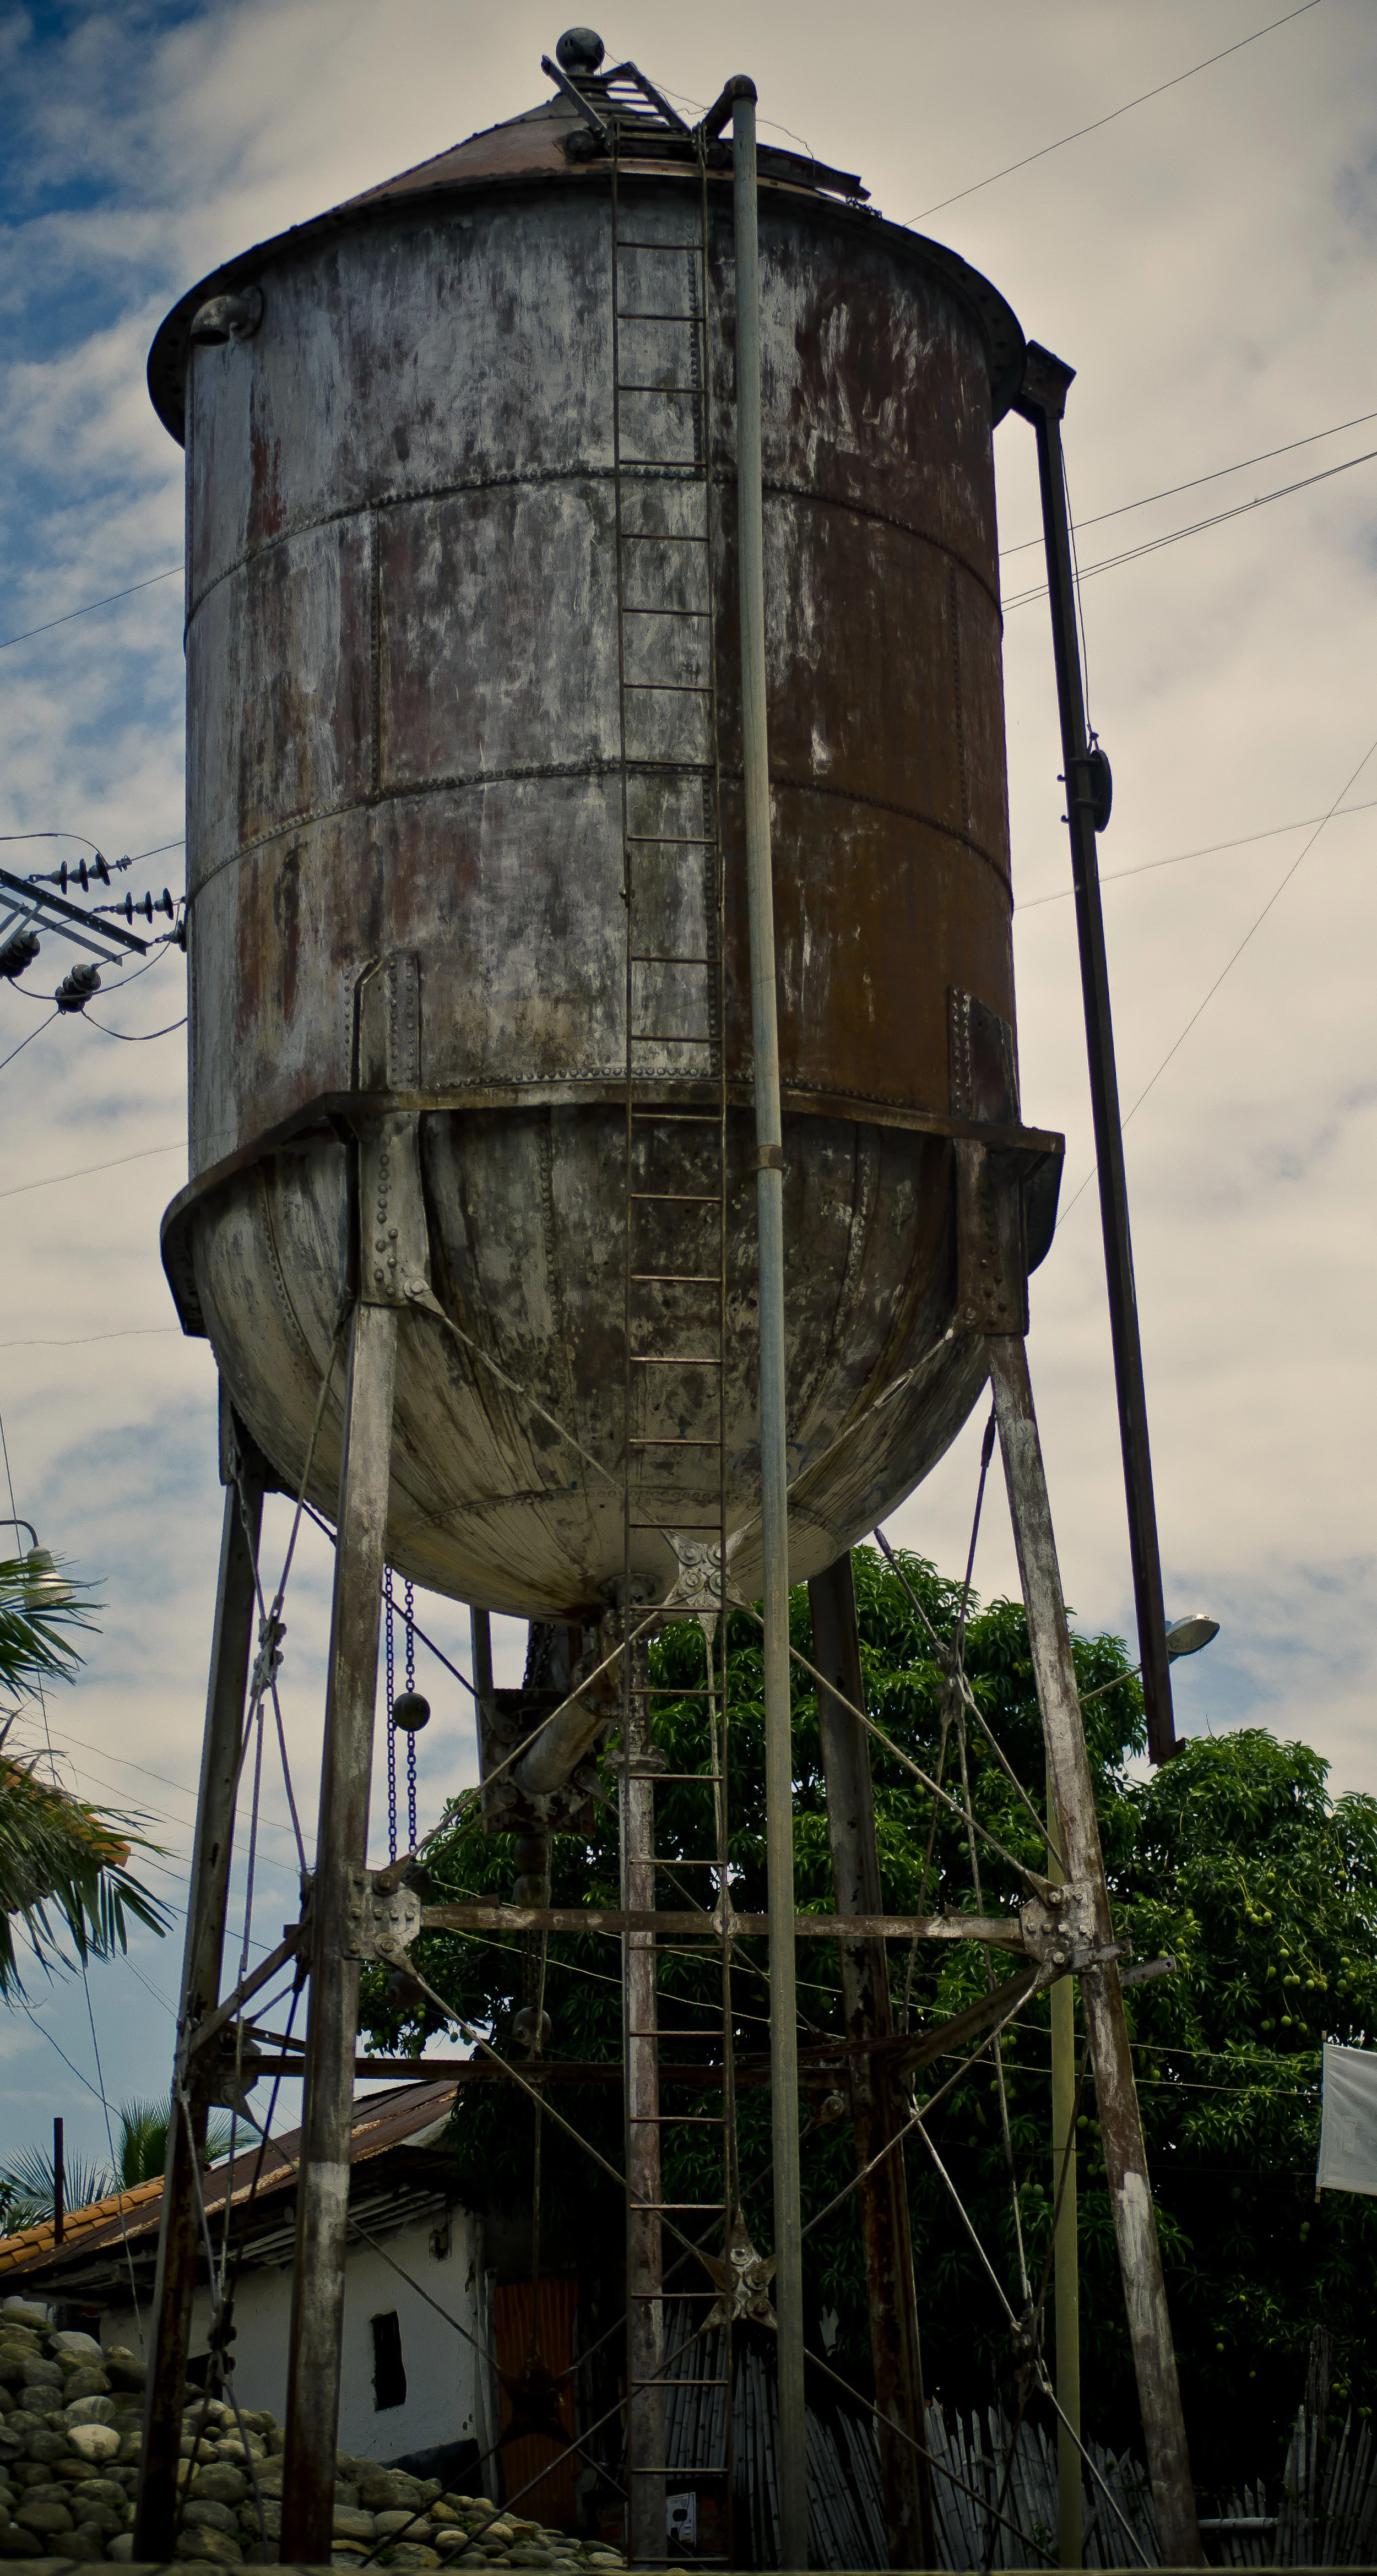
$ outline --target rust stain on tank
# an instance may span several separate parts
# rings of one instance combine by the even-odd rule
[[[672,472],[637,482],[650,620],[618,627],[608,173],[564,158],[570,116],[556,103],[269,244],[225,274],[261,286],[263,324],[243,347],[190,350],[187,297],[157,339],[149,372],[164,418],[189,423],[189,882],[198,978],[192,1065],[196,1174],[168,1221],[169,1261],[243,1415],[288,1480],[298,1475],[347,1273],[348,1135],[360,1085],[416,1107],[433,1279],[449,1313],[616,1474],[623,1456],[627,926],[619,669],[652,685],[626,699],[629,825],[642,850],[702,850],[701,627],[712,583],[726,893],[726,1020],[697,1057],[669,1036],[638,1059],[639,1098],[693,1106],[724,1055],[731,1090],[728,1289],[734,1336],[724,1395],[732,1513],[755,1508],[754,1199],[736,600],[733,271],[729,179],[707,185],[712,547],[689,555]],[[804,175],[761,187],[767,644],[785,1155],[794,1574],[825,1564],[925,1474],[958,1428],[986,1372],[979,1342],[957,1330],[949,993],[965,992],[1012,1030],[1014,1011],[992,430],[1022,364],[1019,328],[995,292],[950,254],[831,199]],[[531,1617],[597,1602],[622,1564],[621,1503],[434,1326],[407,1316],[400,1337],[390,1560],[425,1583]],[[640,859],[637,937],[657,956],[698,955],[715,936],[704,862]],[[622,323],[621,447],[664,463],[680,403],[664,341],[634,318]],[[696,169],[624,172],[621,205],[644,240],[699,241]],[[704,1500],[690,1467],[640,1465],[645,1519],[693,1518]],[[640,1135],[637,1173],[688,1188],[699,1152],[691,1128]],[[692,1428],[710,1381],[702,1368],[641,1405],[642,1430]],[[627,311],[690,291],[668,254],[626,269]],[[357,1072],[361,996],[382,975],[392,1018]],[[327,1409],[311,1497],[332,1510],[338,1417]],[[840,1431],[915,1370],[912,1387],[834,1462]],[[645,1539],[647,1579],[673,1571],[663,1538]],[[666,1022],[688,990],[664,970]]]

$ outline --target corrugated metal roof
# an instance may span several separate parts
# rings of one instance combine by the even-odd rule
[[[163,2187],[161,2177],[66,2213],[62,2246],[55,2246],[52,2220],[0,2240],[0,2284],[31,2283],[39,2273],[66,2273],[106,2253],[153,2249],[160,2224]],[[435,2149],[459,2089],[452,2077],[370,2095],[354,2106],[350,2165],[355,2169],[376,2167],[385,2159],[404,2158],[404,2172],[395,2177],[406,2201],[416,2198],[418,2180],[429,2184],[420,2195],[429,2206],[450,2159],[437,2152],[431,2176],[417,2175],[417,2162]],[[251,2196],[270,2224],[263,2235],[283,2236],[285,2222],[272,2204],[294,2188],[302,2135],[299,2129],[271,2139],[255,2193],[262,2142],[256,2140],[230,2163],[210,2169],[203,2180],[207,2216],[247,2204]],[[366,2199],[375,2217],[383,2218],[383,2204],[396,2197],[396,2189],[350,2194]]]

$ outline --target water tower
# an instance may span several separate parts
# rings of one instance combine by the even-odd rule
[[[186,452],[191,1172],[164,1223],[164,1260],[185,1329],[210,1337],[222,1384],[229,1495],[182,2020],[188,2138],[205,2116],[219,1984],[233,1786],[252,1642],[255,1523],[265,1480],[326,1513],[338,1541],[318,1867],[298,1950],[311,1976],[284,2549],[328,2556],[345,2213],[342,2200],[360,1959],[417,1927],[395,1876],[364,1869],[382,1569],[559,1634],[558,1683],[514,1723],[479,1682],[489,1818],[538,1837],[576,1816],[589,1752],[620,1729],[631,2274],[653,2284],[659,2259],[654,2028],[656,1881],[641,1642],[660,1623],[765,1602],[785,2563],[803,2565],[790,1816],[787,1583],[808,1578],[837,1614],[832,1720],[864,1752],[844,1682],[848,1549],[922,1480],[994,1377],[1056,1788],[1068,1939],[1027,1932],[1047,1975],[1080,1968],[1092,2031],[1159,2510],[1181,2558],[1194,2525],[1112,1942],[1023,1355],[1028,1275],[1051,1240],[1062,1140],[1023,1119],[1017,1067],[992,431],[1011,406],[1036,421],[1042,450],[1082,926],[1093,966],[1096,770],[1068,657],[1057,424],[1069,372],[1026,343],[1009,306],[951,251],[882,221],[856,177],[756,141],[753,86],[735,80],[698,125],[580,28],[560,39],[547,102],[235,259],[182,297],[153,342],[152,399]],[[168,2184],[139,2549],[167,2552],[194,2243],[182,2124]],[[865,1817],[838,1858],[838,1918],[870,1921]],[[659,2362],[630,2330],[631,2473]],[[1126,1447],[1141,1557],[1146,1446]],[[712,1932],[735,1938],[724,1872]]]

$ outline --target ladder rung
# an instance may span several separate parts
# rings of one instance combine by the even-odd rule
[[[709,543],[708,535],[689,532],[645,531],[622,529],[621,534],[623,542],[650,542],[704,545]]]
[[[649,1778],[658,1783],[721,1785],[724,1775],[715,1773],[706,1774],[696,1773],[674,1774],[656,1771],[632,1776]],[[706,1691],[700,1687],[699,1691],[693,1694],[686,1693],[681,1696],[699,1695],[706,1696]]]
[[[702,256],[702,244],[698,240],[681,243],[667,242],[618,237],[615,246],[618,251],[633,249],[698,256]]]
[[[716,846],[715,838],[704,836],[673,836],[665,834],[627,834],[626,839],[629,844],[663,846],[686,846],[711,848]]]
[[[702,696],[711,696],[713,692],[710,684],[666,683],[623,681],[622,686],[625,693],[695,694]]]
[[[725,2126],[725,2115],[658,2114],[628,2114],[629,2123],[635,2125],[706,2125]]]
[[[639,1865],[662,1867],[671,1870],[685,1867],[694,1869],[719,1870],[722,1865],[720,1858],[702,1859],[690,1859],[677,1856],[661,1856],[645,1853],[631,1853],[626,1856],[629,1862]],[[661,1776],[653,1773],[646,1775],[652,1778]],[[705,1914],[705,1921],[710,1919]]]
[[[663,2303],[667,2295],[672,2299],[698,2302],[714,2300],[718,2294],[713,2288],[696,2291],[679,2289],[667,2294],[664,2290],[644,2290],[632,2289],[629,2294],[629,2298],[643,2302]],[[703,2472],[703,2474],[718,2474],[715,2472]]]
[[[683,314],[618,309],[617,317],[619,321],[645,321],[701,324],[704,317],[693,313]]]
[[[694,1522],[677,1518],[673,1523],[664,1523],[653,1520],[632,1520],[629,1525],[632,1530],[644,1532],[651,1531],[670,1536],[684,1534],[716,1534],[720,1529],[720,1520]]]
[[[659,1202],[688,1203],[718,1206],[720,1194],[638,1191],[634,1191],[630,1193],[631,1199]]]
[[[633,952],[629,961],[634,964],[645,963],[681,964],[689,966],[707,967],[717,963],[714,958],[700,954],[669,952]]]
[[[633,1121],[670,1121],[676,1123],[703,1123],[716,1127],[721,1125],[720,1112],[677,1112],[667,1109],[633,1109],[631,1113]]]
[[[708,1274],[640,1273],[631,1273],[632,1283],[651,1284],[700,1284],[721,1285],[720,1273]]]
[[[685,397],[691,400],[702,400],[705,388],[699,387],[673,385],[667,386],[628,380],[620,380],[614,389],[619,397],[624,394],[657,394],[673,398]]]
[[[622,467],[645,472],[647,476],[680,477],[687,483],[696,484],[706,481],[704,469],[691,458],[670,459],[630,456],[623,453],[618,461]]]
[[[722,1368],[726,1363],[721,1359],[703,1355],[681,1354],[660,1355],[632,1353],[630,1365]],[[717,1529],[719,1523],[713,1523],[706,1525]]]
[[[660,616],[711,621],[711,612],[707,610],[698,611],[688,608],[640,605],[623,606],[622,616]]]
[[[652,1436],[634,1437],[628,1445],[633,1448],[648,1448],[652,1446],[670,1446],[710,1450],[720,1450],[724,1443],[721,1435],[712,1440],[688,1437],[664,1435],[659,1437]],[[672,1691],[668,1695],[676,1698],[692,1695],[687,1691]],[[707,1686],[692,1686],[696,1689],[702,1689]]]
[[[710,2203],[675,2203],[671,2202],[637,2203],[629,2200],[628,2207],[632,2213],[640,2215],[681,2214],[706,2214],[722,2211],[724,2204],[720,2199]]]
[[[629,1043],[694,1045],[711,1047],[718,1042],[714,1033],[699,1033],[669,1032],[656,1030],[640,1031],[628,1031]]]

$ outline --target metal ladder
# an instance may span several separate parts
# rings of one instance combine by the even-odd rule
[[[649,1719],[654,1700],[643,1646],[623,1655],[622,1902],[627,1911],[653,1912],[667,1884],[674,1904],[704,1904],[704,1932],[721,1954],[721,2023],[666,2042],[680,2063],[711,2047],[722,2070],[719,2108],[661,2109],[660,1955],[653,1931],[623,1936],[628,2214],[628,2554],[638,2566],[669,2562],[666,2499],[678,2475],[700,2503],[703,2488],[722,2490],[715,2545],[691,2547],[700,2563],[732,2563],[731,2325],[720,2333],[720,2375],[704,2380],[664,2348],[664,2256],[677,2269],[669,2298],[705,2318],[715,2295],[697,2264],[680,2262],[687,2241],[724,2258],[736,2197],[730,1943],[709,1921],[714,1892],[727,1886],[727,1706],[724,1620],[716,1618],[716,1570],[725,1563],[728,1188],[723,865],[716,679],[707,184],[702,166],[693,234],[678,207],[624,205],[615,150],[612,167],[613,446],[625,931],[625,1411],[624,1618],[657,1589],[637,1557],[648,1533],[663,1537],[683,1570],[697,1569],[706,1676],[696,1692],[665,1688],[657,1695],[702,1705],[706,1769],[673,1775],[655,1771]],[[660,2134],[667,2124],[718,2131],[722,2187],[712,2203],[665,2199]],[[672,2471],[665,2456],[666,2393],[688,2385],[712,2395],[712,2461]],[[704,1802],[697,1846],[666,1859],[656,1844],[656,1779]]]

